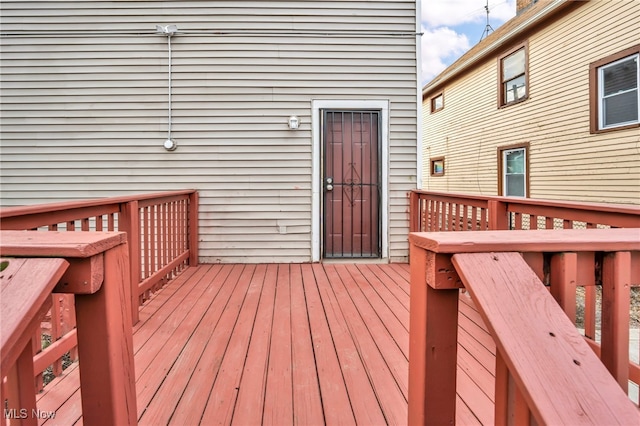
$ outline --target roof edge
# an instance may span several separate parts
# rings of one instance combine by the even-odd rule
[[[467,71],[474,65],[482,61],[503,47],[507,43],[533,27],[543,22],[568,7],[577,3],[582,4],[587,1],[571,0],[556,0],[549,2],[539,2],[521,14],[516,16],[506,23],[521,19],[523,21],[518,23],[513,28],[493,40],[489,39],[484,40],[491,40],[483,47],[474,51],[480,44],[473,47],[455,62],[423,87],[422,94],[423,101],[430,94],[440,90],[443,85]]]

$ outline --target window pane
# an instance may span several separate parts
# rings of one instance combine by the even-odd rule
[[[519,75],[524,74],[525,70],[525,52],[524,48],[503,59],[503,81],[510,80]]]
[[[614,125],[619,123],[634,122],[638,122],[639,115],[638,112],[638,92],[637,89],[632,91],[619,94],[603,99],[603,106],[604,126]]]
[[[506,196],[514,196],[525,197],[525,179],[524,175],[506,175]]]
[[[441,95],[433,99],[433,110],[437,110],[443,108],[443,96]]]
[[[604,89],[604,97],[621,91],[637,89],[638,85],[638,57],[636,57],[614,64],[603,69]]]
[[[503,170],[504,186],[503,191],[505,196],[511,196],[526,197],[526,149],[522,148],[507,150],[503,151]]]
[[[524,75],[517,78],[511,80],[504,83],[505,86],[504,91],[505,97],[504,102],[507,103],[513,102],[521,99],[525,97],[526,95],[525,77]]]
[[[522,149],[517,151],[506,152],[506,170],[507,174],[523,174],[525,170],[524,152]]]

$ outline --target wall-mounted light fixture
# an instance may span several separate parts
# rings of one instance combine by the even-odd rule
[[[170,36],[174,35],[177,31],[178,30],[176,25],[156,25],[156,31],[157,33],[165,35]]]
[[[168,151],[174,151],[177,147],[177,143],[173,140],[171,135],[172,127],[172,59],[171,38],[178,30],[177,25],[156,25],[156,32],[161,35],[167,36],[168,48],[168,133],[167,138],[164,142],[163,146]]]
[[[288,121],[288,125],[290,129],[295,130],[299,128],[300,122],[299,118],[297,116],[293,115],[289,117]]]

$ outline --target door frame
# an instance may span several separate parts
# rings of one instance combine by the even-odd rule
[[[388,201],[389,151],[389,100],[312,100],[312,232],[312,262],[321,262],[321,254],[322,232],[321,226],[322,214],[322,142],[322,133],[321,118],[322,110],[328,109],[335,110],[350,110],[354,111],[365,110],[376,110],[380,112],[380,146],[381,157],[379,162],[381,183],[380,212],[381,230],[380,238],[381,248],[381,259],[389,259],[389,253],[388,247],[389,211]]]

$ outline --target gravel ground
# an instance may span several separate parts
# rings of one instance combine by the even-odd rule
[[[640,328],[640,287],[632,287],[630,295],[630,328]],[[580,286],[577,290],[577,320],[576,325],[579,327],[583,327],[584,312],[584,289]],[[602,297],[601,287],[597,285],[596,310],[597,316],[596,327],[599,328],[600,324],[600,317]]]

